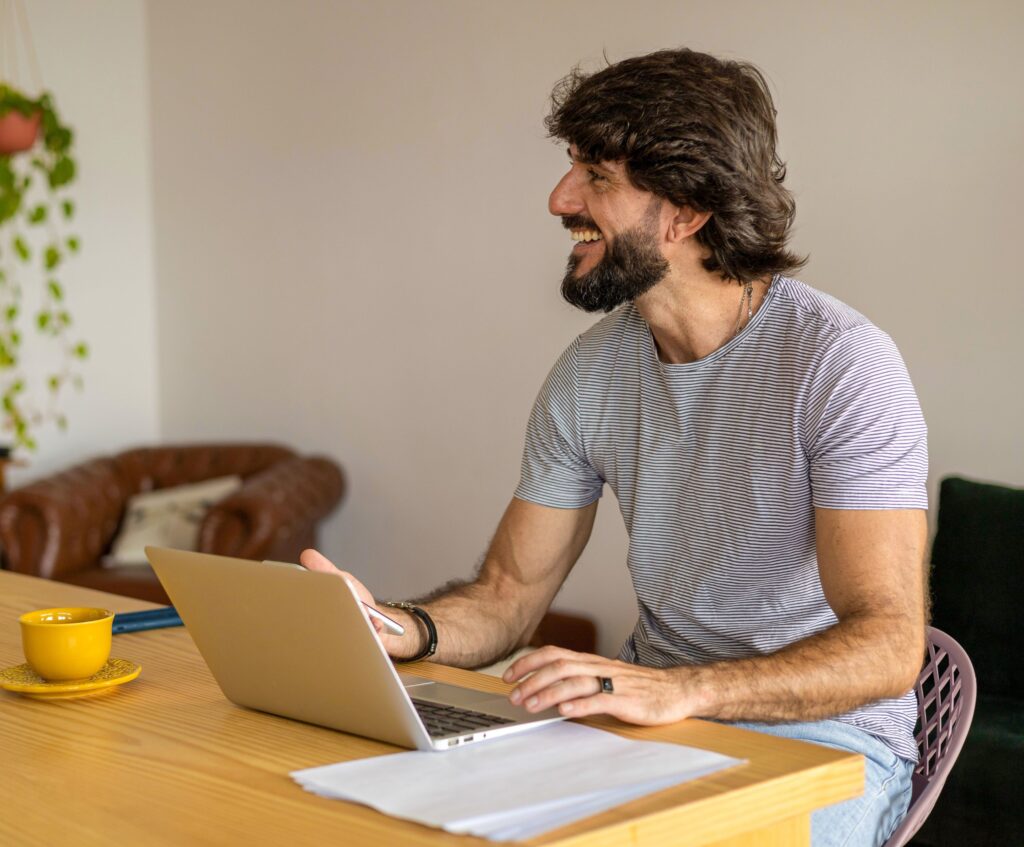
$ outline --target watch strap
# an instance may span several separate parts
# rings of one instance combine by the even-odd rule
[[[416,655],[406,659],[394,659],[398,663],[410,663],[423,660],[431,657],[436,653],[438,640],[436,627],[430,615],[423,608],[408,602],[402,601],[400,602],[384,602],[385,607],[401,609],[408,612],[417,618],[424,626],[427,637],[426,646]]]

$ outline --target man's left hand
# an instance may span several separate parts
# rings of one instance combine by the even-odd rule
[[[642,725],[658,725],[676,722],[692,715],[695,710],[693,686],[684,668],[660,669],[640,666],[547,645],[519,659],[508,668],[502,678],[507,682],[523,681],[510,693],[510,701],[534,713],[556,706],[561,714],[574,718],[597,714],[608,714],[628,723]],[[611,694],[602,690],[601,678],[611,679],[614,690]]]

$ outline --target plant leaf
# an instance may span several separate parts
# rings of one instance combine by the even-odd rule
[[[48,213],[48,209],[45,205],[39,204],[33,208],[28,217],[29,224],[38,224],[47,220]]]
[[[62,300],[64,294],[61,286],[56,280],[50,279],[47,284],[50,295],[58,302]]]
[[[74,215],[75,207],[74,203],[70,200],[65,200],[61,203],[63,214],[65,219],[69,219]]]
[[[45,251],[44,262],[46,270],[53,270],[60,262],[62,257],[60,252],[56,245],[50,244]]]
[[[71,182],[75,176],[75,163],[71,158],[65,155],[61,155],[57,160],[48,175],[49,186],[53,189],[57,189]]]
[[[80,342],[74,347],[73,354],[80,359],[87,359],[89,352],[88,345],[84,342]]]
[[[23,261],[29,261],[31,257],[31,253],[29,248],[25,241],[20,236],[16,236],[12,243],[14,250]]]
[[[66,245],[70,253],[77,253],[80,248],[80,241],[78,237],[73,236],[66,238]]]

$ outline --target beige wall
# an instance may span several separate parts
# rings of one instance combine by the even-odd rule
[[[45,87],[53,92],[62,117],[74,129],[79,175],[70,192],[78,210],[72,231],[81,236],[82,252],[59,269],[75,324],[76,337],[87,340],[92,355],[83,368],[84,386],[82,393],[68,392],[63,401],[70,425],[65,433],[49,423],[38,431],[39,451],[29,457],[29,466],[10,474],[15,485],[97,454],[158,439],[155,291],[153,265],[148,64],[144,5],[136,0],[111,0],[89,4],[67,0],[33,0],[25,5]],[[45,401],[45,378],[60,361],[50,345],[38,344],[34,327],[24,330],[26,372]],[[42,282],[25,288],[27,304],[35,301]],[[31,88],[33,79],[24,69],[20,81]],[[26,307],[23,314],[33,318],[35,309]]]
[[[162,433],[165,438],[272,438],[338,457],[352,480],[349,501],[324,530],[322,548],[384,595],[408,595],[472,570],[517,482],[522,433],[533,397],[558,353],[594,319],[564,305],[556,292],[570,245],[564,230],[546,212],[546,196],[564,169],[564,153],[544,138],[541,123],[550,87],[573,65],[681,44],[755,61],[768,73],[777,96],[782,144],[798,200],[796,247],[813,255],[803,278],[863,311],[898,341],[912,373],[931,429],[932,482],[951,471],[1022,484],[1020,359],[1021,285],[1016,273],[1024,123],[1020,100],[1024,22],[1019,4],[910,2],[891,4],[620,2],[178,2],[148,4]],[[636,609],[624,570],[625,538],[613,496],[605,495],[594,538],[558,602],[600,619],[603,651],[612,652],[631,626]]]

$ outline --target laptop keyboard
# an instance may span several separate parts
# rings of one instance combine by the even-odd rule
[[[413,698],[412,701],[430,736],[446,736],[466,733],[474,730],[510,724],[515,722],[513,720],[458,707],[434,703]]]

